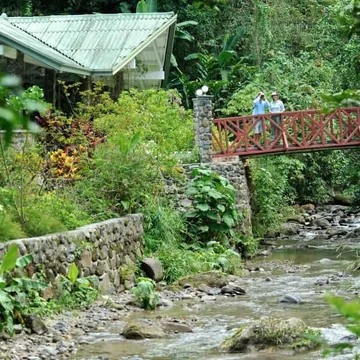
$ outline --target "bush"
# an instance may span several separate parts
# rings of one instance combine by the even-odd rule
[[[79,227],[83,226],[92,222],[91,218],[86,212],[82,210],[81,206],[77,202],[77,200],[71,188],[67,191],[66,189],[60,193],[55,191],[47,192],[41,195],[37,201],[36,199],[37,207],[41,213],[46,213],[51,214],[51,216],[55,218],[69,230],[75,229]]]
[[[173,90],[147,90],[141,91],[133,89],[129,92],[123,92],[120,96],[117,102],[112,102],[108,94],[99,87],[94,92],[98,91],[98,96],[92,97],[93,99],[90,106],[82,105],[83,115],[90,119],[93,118],[96,129],[100,131],[104,131],[108,137],[116,136],[120,133],[126,134],[129,138],[139,133],[146,148],[150,146],[155,157],[162,160],[162,166],[170,156],[175,152],[192,150],[193,144],[193,126],[192,113],[184,109],[181,105],[181,99],[177,91]]]
[[[159,299],[159,295],[155,292],[155,288],[156,284],[152,279],[141,277],[137,279],[138,282],[136,286],[130,291],[136,296],[140,303],[142,307],[146,310],[153,310],[155,309]]]
[[[175,209],[172,204],[167,204],[167,200],[161,199],[153,200],[149,199],[148,203],[139,210],[144,214],[144,229],[145,233],[144,242],[146,253],[150,254],[162,248],[165,244],[176,247],[180,243],[185,240],[187,232],[187,225],[184,216]]]
[[[154,163],[157,160],[141,146],[139,136],[136,135],[129,139],[123,134],[118,134],[118,136],[111,139],[107,142],[98,146],[95,151],[93,157],[82,173],[84,178],[76,183],[75,187],[82,201],[86,203],[86,209],[89,214],[94,214],[95,217],[102,220],[107,218],[113,214],[123,215],[135,211],[150,198],[157,195],[161,188],[161,183],[160,174]]]
[[[18,239],[26,237],[26,235],[21,228],[20,224],[14,221],[12,216],[6,211],[2,205],[0,205],[0,242],[2,242],[14,239]]]
[[[39,236],[58,232],[62,232],[67,230],[66,226],[59,220],[53,216],[48,212],[44,212],[43,206],[35,203],[34,205],[28,206],[24,209],[24,213],[26,221],[23,226],[25,231],[28,236]]]
[[[240,255],[234,251],[223,246],[214,240],[205,246],[201,244],[187,244],[185,243],[174,245],[165,244],[154,254],[161,262],[164,268],[164,281],[171,283],[182,277],[192,274],[204,272],[212,270],[220,270],[227,273],[240,275],[242,268],[242,263]]]
[[[15,270],[20,274],[22,269],[29,265],[33,259],[31,255],[26,255],[18,258],[18,249],[17,245],[11,245],[8,250],[4,255],[0,264],[0,333],[4,330],[11,336],[14,334],[14,322],[24,323],[23,316],[28,312],[35,294],[39,296],[38,292],[46,288],[47,284],[37,280],[28,278],[25,275],[20,277],[15,274]]]
[[[207,169],[195,169],[192,173],[193,180],[189,182],[187,187],[186,192],[193,200],[193,210],[186,215],[193,225],[192,230],[195,236],[198,236],[201,241],[205,241],[213,238],[218,240],[227,242],[230,237],[235,237],[234,227],[238,223],[239,215],[235,205],[235,188],[231,185],[227,179],[212,171]]]

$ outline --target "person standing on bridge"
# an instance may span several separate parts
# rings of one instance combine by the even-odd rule
[[[255,100],[253,102],[253,110],[252,115],[258,115],[265,114],[265,109],[270,106],[268,101],[265,97],[264,93],[260,92],[257,96]],[[263,122],[264,120],[260,118],[253,118],[253,123],[255,124],[253,128],[254,134],[254,140],[258,143],[260,143],[260,139],[261,135],[263,132]]]
[[[271,143],[273,143],[279,136],[281,132],[281,130],[276,126],[274,125],[277,124],[280,128],[282,124],[281,117],[280,113],[284,111],[285,111],[284,105],[282,101],[279,99],[279,95],[277,92],[273,92],[271,95],[272,100],[269,107],[270,107],[270,112],[273,113],[279,113],[276,115],[271,116],[271,118],[274,123],[271,122]]]

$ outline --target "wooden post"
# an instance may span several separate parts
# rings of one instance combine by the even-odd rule
[[[53,73],[52,86],[52,105],[54,109],[56,107],[57,89],[57,73],[54,69]]]

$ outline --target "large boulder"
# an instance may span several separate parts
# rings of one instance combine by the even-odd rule
[[[313,225],[322,229],[326,229],[330,227],[331,225],[329,221],[327,219],[323,218],[315,218],[313,221]]]
[[[142,260],[141,264],[141,268],[149,278],[150,278],[157,282],[161,281],[163,277],[163,268],[161,263],[158,259],[154,258],[146,258]]]
[[[137,340],[149,338],[163,338],[167,335],[166,334],[163,329],[159,326],[153,324],[149,324],[141,322],[129,322],[125,327],[123,331],[123,336],[127,339],[133,339]]]
[[[288,223],[284,223],[281,225],[280,234],[288,236],[297,235],[299,232],[303,227],[300,223],[294,222],[286,222]]]
[[[249,325],[245,325],[239,328],[234,335],[225,340],[221,345],[221,349],[230,352],[246,352],[253,349],[260,350],[268,348],[293,349],[309,350],[315,348],[317,344],[304,338],[304,334],[311,332],[311,331],[301,319],[297,318],[281,319],[269,317],[262,317],[261,319]]]
[[[185,287],[199,288],[201,284],[203,286],[205,285],[211,288],[221,288],[229,284],[229,280],[227,276],[221,272],[215,271],[210,271],[203,273],[195,274],[178,279],[178,280],[171,285],[171,288],[176,290],[181,289]]]

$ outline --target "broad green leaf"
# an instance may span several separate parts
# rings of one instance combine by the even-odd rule
[[[224,195],[220,192],[214,189],[211,189],[208,194],[210,196],[215,199],[220,199],[224,197]]]
[[[31,254],[27,254],[29,255],[20,256],[22,257],[17,258],[16,262],[16,266],[23,268],[27,266],[33,262],[33,255]]]
[[[201,226],[199,226],[198,229],[202,232],[208,232],[209,231],[209,227],[205,225]]]
[[[197,216],[198,215],[197,212],[193,211],[191,212],[189,212],[184,215],[188,218],[193,218]]]
[[[234,226],[235,222],[233,218],[228,215],[224,215],[223,218],[223,220],[228,227],[230,228]]]
[[[213,211],[209,211],[206,215],[206,217],[212,220],[216,220],[217,222],[218,218],[218,214],[217,213]]]
[[[140,0],[137,4],[136,9],[136,13],[146,13],[148,12],[147,7],[145,0]]]
[[[17,279],[19,285],[27,290],[33,289],[34,290],[43,290],[47,288],[48,286],[49,285],[45,283],[34,279],[22,278],[18,279]]]
[[[6,314],[5,316],[6,318],[6,322],[5,320],[7,332],[10,336],[12,336],[14,335],[14,320],[12,314]]]
[[[11,296],[5,292],[1,290],[0,291],[0,308],[1,310],[1,306],[6,312],[12,312],[14,308],[13,302]]]
[[[197,204],[195,207],[198,209],[202,211],[207,211],[211,208],[210,207],[208,204],[204,203],[199,203],[201,204]]]
[[[218,204],[217,207],[221,212],[225,212],[225,206],[221,204]]]
[[[14,244],[8,248],[8,249],[7,253],[3,256],[0,268],[0,273],[2,273],[13,270],[16,264],[16,262],[18,255],[18,246]]]
[[[6,282],[0,273],[0,289],[1,289],[5,288],[7,283]]]
[[[182,27],[193,26],[197,26],[198,24],[198,22],[197,21],[189,20],[187,21],[181,22],[176,24],[177,27]]]
[[[76,280],[78,277],[79,272],[77,266],[76,267],[75,263],[71,263],[67,276],[71,283],[74,284]]]

